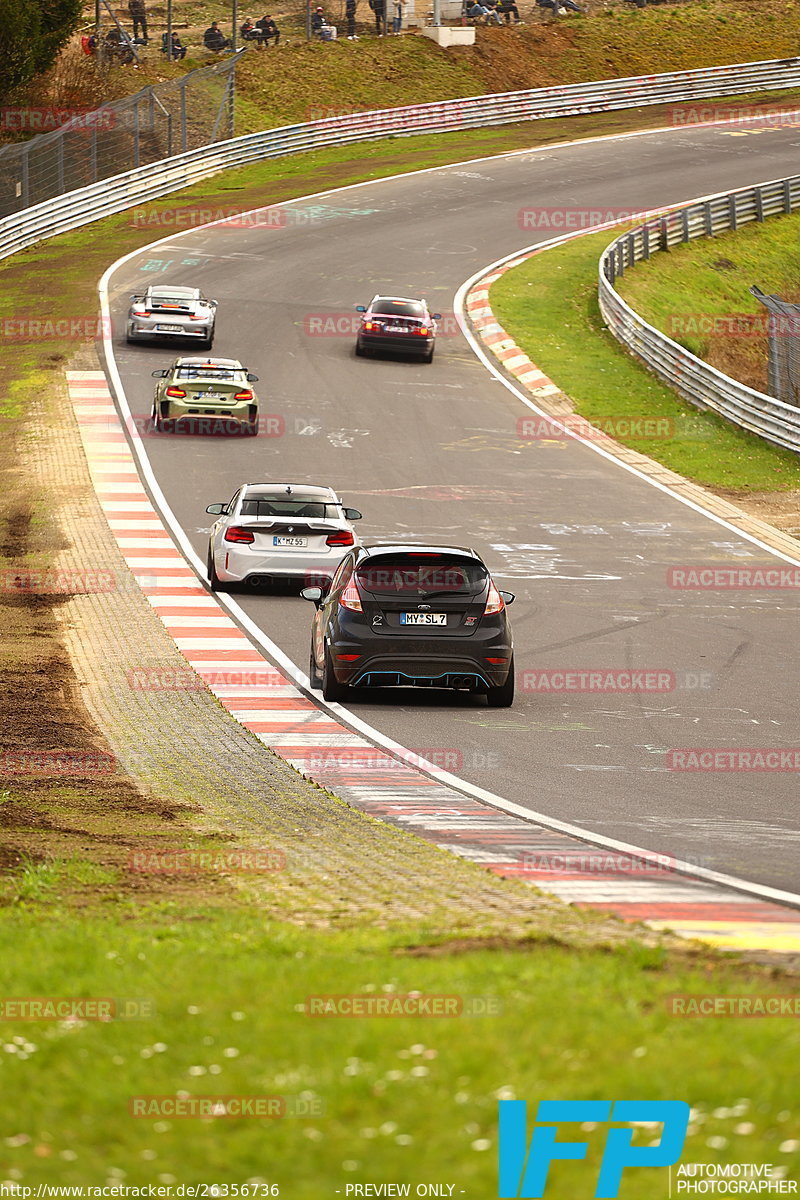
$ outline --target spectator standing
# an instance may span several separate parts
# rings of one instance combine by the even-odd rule
[[[386,0],[369,0],[370,6],[375,16],[376,30],[377,36],[382,37],[386,31]]]
[[[219,23],[215,20],[204,34],[204,44],[206,48],[215,52],[220,52],[231,48],[231,40],[225,37],[219,28]]]
[[[133,28],[133,37],[136,39],[139,35],[139,29],[141,28],[144,45],[148,44],[147,16],[146,11],[145,0],[129,0],[128,9]]]
[[[255,28],[259,31],[259,36],[265,46],[268,46],[270,39],[274,39],[276,46],[280,43],[280,32],[275,21],[269,14],[265,14],[256,24]]]
[[[404,0],[392,0],[393,4],[393,10],[392,29],[393,35],[397,35],[401,32],[403,23],[403,6]]]
[[[345,11],[345,15],[347,22],[347,35],[348,40],[359,40],[355,32],[355,24],[357,0],[346,0]]]

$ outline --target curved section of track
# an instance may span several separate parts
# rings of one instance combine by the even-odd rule
[[[713,593],[670,591],[665,578],[670,565],[775,563],[770,554],[575,442],[559,447],[517,437],[520,401],[481,365],[459,333],[441,337],[433,365],[354,358],[351,337],[336,336],[338,318],[378,289],[423,294],[442,312],[452,311],[454,293],[481,265],[533,240],[518,224],[519,210],[586,211],[652,208],[786,173],[794,152],[793,129],[736,139],[718,127],[603,139],[479,161],[360,186],[286,206],[287,222],[281,229],[211,227],[191,232],[123,259],[110,274],[111,311],[120,330],[129,294],[146,278],[198,283],[221,301],[216,351],[241,357],[261,378],[260,391],[283,436],[245,440],[187,436],[144,438],[154,476],[195,551],[205,557],[207,502],[227,499],[244,479],[301,478],[331,482],[364,512],[368,537],[471,541],[518,600],[512,611],[519,670],[624,668],[674,673],[679,686],[667,694],[609,695],[520,693],[513,711],[492,712],[481,699],[394,692],[368,694],[351,709],[385,735],[424,753],[440,752],[465,780],[560,821],[765,885],[796,892],[799,831],[794,774],[676,773],[665,766],[665,750],[684,747],[786,747],[799,741],[792,653],[798,605],[793,592]],[[241,609],[303,670],[308,656],[309,610],[296,597],[238,596]],[[150,372],[174,355],[168,347],[127,347],[117,337],[112,350],[130,406],[144,425],[152,397]]]

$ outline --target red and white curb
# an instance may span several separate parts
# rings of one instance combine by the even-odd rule
[[[724,886],[693,879],[672,869],[666,857],[646,863],[489,806],[442,783],[347,728],[270,663],[220,605],[176,547],[145,490],[103,372],[68,372],[68,387],[96,493],[123,556],[143,592],[192,669],[235,719],[302,773],[370,815],[399,826],[500,875],[522,878],[570,903],[616,913],[625,920],[641,920],[732,948],[800,949],[800,920],[795,910]],[[160,686],[149,681],[147,668],[131,668],[131,687]]]

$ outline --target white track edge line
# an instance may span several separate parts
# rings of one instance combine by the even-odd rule
[[[110,333],[109,282],[116,270],[145,251],[202,229],[225,223],[225,219],[165,237],[134,250],[116,260],[105,271],[98,284],[103,326],[103,345],[106,362],[129,442],[154,502],[179,548],[204,587],[206,583],[203,563],[195,553],[157,481],[132,415],[114,354]],[[418,757],[416,765],[424,774],[492,807],[585,842],[639,856],[653,853],[637,846],[600,835],[521,806],[440,769]],[[320,707],[334,713],[375,742],[408,762],[409,750],[337,704],[327,702],[312,692],[307,677],[230,597],[215,595],[217,600],[284,671]],[[453,167],[530,153],[544,153],[560,148],[667,132],[686,131],[681,127],[667,127],[584,139],[478,158],[326,190],[280,203],[296,203],[418,175],[444,171]],[[721,885],[765,899],[800,907],[800,894],[783,891],[676,860],[671,866],[678,873]],[[460,309],[457,317],[469,344],[483,365],[531,409],[541,412],[486,359],[467,327]],[[747,537],[742,531],[687,500],[593,445],[598,453],[735,532]],[[477,273],[457,290],[456,301],[463,297],[468,287],[493,269],[489,267]],[[527,253],[523,249],[492,264],[493,268]],[[779,554],[770,547],[762,546],[773,554]],[[559,238],[546,246],[567,239]]]

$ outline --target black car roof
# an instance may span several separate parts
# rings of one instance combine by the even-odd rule
[[[395,543],[368,543],[359,548],[358,562],[362,562],[366,559],[386,554],[405,554],[412,555],[421,553],[468,557],[483,563],[481,557],[472,548],[450,545]]]

